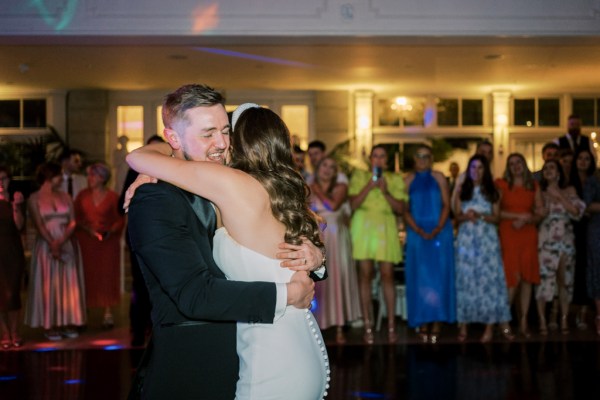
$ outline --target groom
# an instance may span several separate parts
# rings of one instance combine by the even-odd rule
[[[314,294],[314,284],[305,272],[297,272],[290,283],[280,284],[265,282],[239,282],[226,280],[212,258],[212,240],[216,225],[216,216],[211,202],[164,182],[138,187],[129,207],[129,233],[132,248],[138,258],[152,304],[153,339],[147,354],[147,367],[139,370],[144,376],[141,385],[141,397],[145,399],[234,399],[238,375],[238,360],[236,350],[236,322],[272,323],[283,315],[286,305],[307,309]],[[164,136],[173,149],[173,156],[182,159],[224,163],[228,156],[230,126],[221,94],[203,85],[185,85],[167,96],[163,105]],[[324,261],[320,250],[314,246],[303,245],[302,249],[295,251],[290,245],[282,257],[291,258],[284,265],[296,267],[319,268]]]

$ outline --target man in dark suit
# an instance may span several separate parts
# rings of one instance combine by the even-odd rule
[[[554,141],[559,147],[559,149],[571,149],[575,155],[582,150],[589,150],[596,160],[596,152],[590,141],[589,137],[585,136],[581,134],[581,127],[582,123],[581,118],[577,115],[573,114],[568,117],[567,130],[568,130],[566,134],[554,140]]]
[[[129,208],[129,234],[132,247],[139,261],[152,303],[153,334],[141,388],[141,397],[145,399],[234,399],[239,363],[236,352],[236,321],[263,323],[271,323],[284,313],[286,304],[307,309],[314,294],[314,284],[304,271],[296,273],[289,284],[278,284],[267,282],[238,282],[226,280],[212,258],[212,240],[216,225],[216,216],[212,204],[204,199],[164,182],[139,186]],[[230,126],[221,95],[210,88],[199,85],[185,85],[167,96],[163,105],[164,136],[173,149],[173,156],[182,159],[223,163],[227,158]],[[301,250],[290,245],[291,252],[286,257],[291,259],[284,265],[316,270],[325,259],[319,248],[304,244]]]

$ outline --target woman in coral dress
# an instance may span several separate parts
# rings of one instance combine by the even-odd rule
[[[103,163],[97,163],[88,167],[87,172],[88,187],[78,194],[75,201],[75,214],[78,228],[76,234],[81,247],[85,277],[87,307],[104,307],[104,316],[103,327],[110,328],[115,323],[110,309],[120,303],[120,239],[124,224],[124,217],[118,212],[118,194],[106,188],[106,184],[110,178],[110,168]]]
[[[501,195],[499,232],[504,266],[510,304],[512,305],[516,294],[519,293],[519,305],[520,331],[525,337],[529,337],[527,318],[531,299],[532,285],[536,285],[540,282],[537,242],[537,230],[536,225],[540,218],[536,211],[542,210],[542,203],[540,190],[529,169],[523,156],[518,153],[511,153],[508,158],[503,178],[496,181],[496,185]]]

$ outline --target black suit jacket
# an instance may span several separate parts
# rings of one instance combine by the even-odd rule
[[[138,258],[152,304],[153,346],[144,380],[142,397],[150,399],[234,399],[238,373],[238,360],[236,352],[236,332],[235,321],[272,323],[275,311],[276,288],[274,283],[228,281],[212,259],[212,240],[215,229],[215,213],[209,202],[164,182],[139,186],[129,208],[129,232],[132,249]],[[191,206],[196,201],[197,213]]]

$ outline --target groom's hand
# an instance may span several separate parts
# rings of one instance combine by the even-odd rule
[[[315,293],[314,289],[315,285],[313,280],[309,277],[307,273],[303,271],[299,271],[294,273],[289,283],[287,283],[287,304],[295,307],[299,309],[304,309],[309,308]]]

